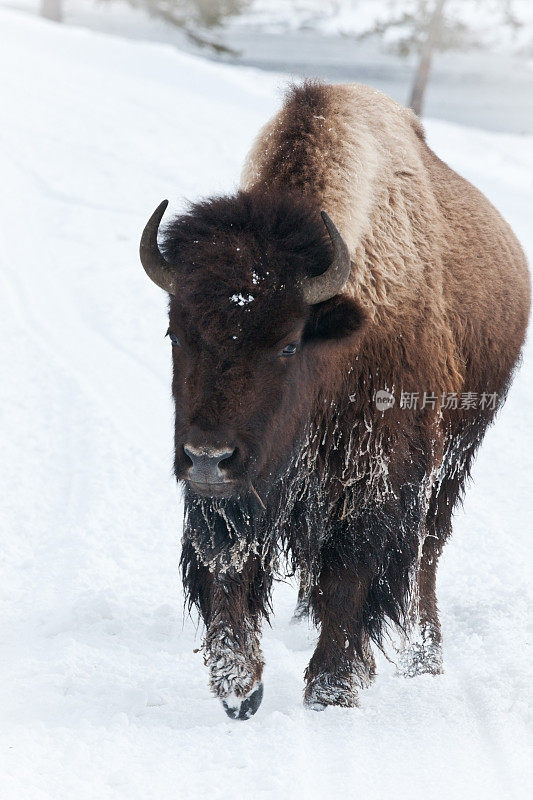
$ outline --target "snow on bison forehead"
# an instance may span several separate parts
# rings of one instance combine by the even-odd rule
[[[169,334],[173,346],[175,417],[175,469],[177,478],[186,481],[190,490],[200,495],[228,497],[251,489],[254,480],[260,479],[265,492],[273,478],[288,462],[319,385],[336,366],[334,353],[355,344],[363,324],[363,312],[353,300],[339,295],[350,273],[350,259],[345,245],[331,220],[310,202],[284,195],[239,192],[236,196],[218,198],[193,205],[188,214],[176,218],[164,230],[163,255],[154,246],[153,233],[165,208],[160,206],[145,245],[143,264],[153,279],[170,293]]]

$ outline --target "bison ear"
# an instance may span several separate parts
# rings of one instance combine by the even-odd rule
[[[342,339],[342,338],[360,336],[366,322],[366,316],[360,305],[354,300],[343,295],[337,295],[329,300],[311,307],[311,313],[304,331],[304,340],[311,342]]]

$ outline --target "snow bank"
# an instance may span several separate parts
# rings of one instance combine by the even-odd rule
[[[0,571],[2,795],[10,800],[108,798],[313,798],[349,796],[380,798],[497,798],[530,796],[526,775],[527,709],[526,600],[530,560],[532,447],[531,442],[532,365],[528,354],[499,422],[489,434],[475,470],[475,480],[446,552],[439,577],[446,675],[406,681],[395,677],[393,664],[379,657],[379,676],[357,710],[330,709],[319,715],[302,709],[303,669],[312,652],[313,632],[287,624],[296,598],[295,587],[281,583],[276,591],[274,628],[265,632],[265,699],[258,715],[246,724],[231,723],[208,691],[196,622],[183,615],[178,567],[181,507],[171,473],[170,359],[163,294],[145,278],[137,256],[139,234],[150,212],[164,196],[179,210],[185,199],[234,188],[249,141],[280,100],[274,77],[203,62],[164,46],[128,42],[0,11],[2,92],[0,228],[1,443],[0,502],[4,550]],[[532,254],[533,139],[489,134],[428,121],[429,138],[439,154],[475,181],[507,216]]]

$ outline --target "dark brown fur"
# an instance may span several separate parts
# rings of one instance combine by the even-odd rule
[[[238,447],[227,468],[235,482],[230,493],[203,497],[186,487],[186,518],[182,559],[185,587],[207,625],[206,650],[213,688],[219,697],[246,697],[261,677],[262,663],[258,639],[262,617],[268,613],[272,575],[285,553],[301,576],[302,591],[322,632],[307,671],[306,701],[312,706],[356,704],[358,687],[366,685],[375,672],[368,640],[381,644],[386,620],[419,633],[421,637],[405,650],[406,673],[440,670],[440,634],[435,595],[436,565],[476,450],[496,409],[438,409],[443,392],[496,393],[503,402],[524,339],[529,307],[529,284],[524,256],[508,225],[483,196],[436,157],[426,144],[421,126],[407,110],[365,87],[308,84],[292,90],[281,112],[265,127],[252,151],[239,193],[198,204],[166,228],[164,253],[179,275],[179,294],[170,297],[169,326],[183,346],[174,348],[173,394],[176,402],[175,467],[178,480],[186,478],[189,461],[183,450],[184,442],[218,445],[230,441]],[[304,304],[301,281],[326,269],[332,251],[318,212],[324,207],[330,214],[350,247],[353,272],[343,293],[314,307]],[[436,408],[399,408],[400,392],[434,392]],[[385,412],[377,411],[374,398],[379,389],[394,390],[396,405]],[[286,342],[300,341],[299,353],[289,359],[278,356]]]

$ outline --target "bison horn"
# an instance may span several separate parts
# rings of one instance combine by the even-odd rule
[[[166,291],[171,294],[175,294],[176,288],[176,275],[170,265],[165,259],[159,249],[157,241],[157,236],[160,223],[163,216],[168,205],[168,200],[164,200],[152,214],[144,229],[140,243],[140,260],[147,274],[153,282]]]
[[[319,303],[331,298],[342,290],[349,276],[351,263],[348,248],[340,233],[326,212],[322,210],[321,215],[333,245],[334,255],[331,265],[321,274],[306,280],[303,286],[303,293],[305,301],[311,305]]]

